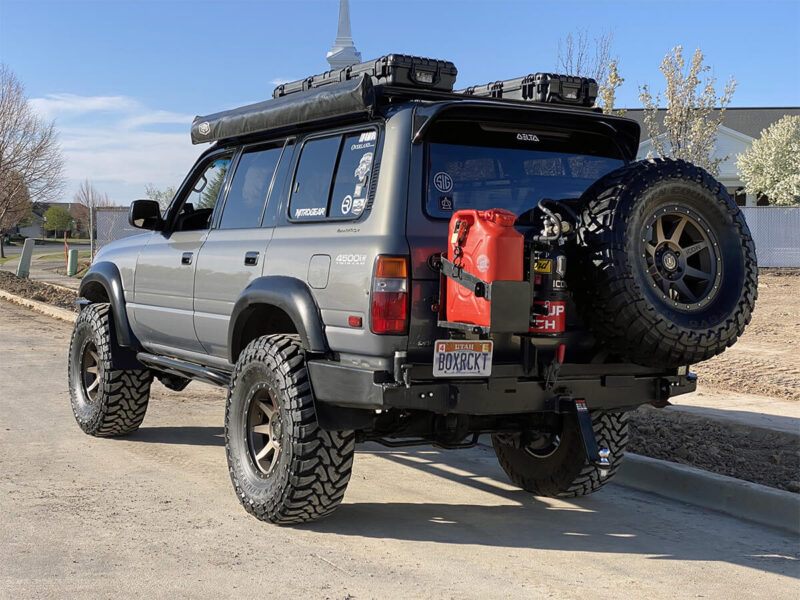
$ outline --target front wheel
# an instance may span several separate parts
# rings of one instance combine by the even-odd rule
[[[610,466],[607,472],[588,462],[577,420],[574,415],[562,415],[559,428],[548,432],[526,432],[519,434],[496,434],[492,436],[493,446],[501,466],[514,484],[536,495],[554,497],[574,497],[587,495],[598,490],[610,480],[620,467],[628,438],[627,413],[592,411],[591,416],[598,447],[610,450]]]
[[[262,520],[283,525],[307,522],[327,516],[341,503],[350,477],[355,446],[355,434],[351,431],[324,431],[318,425],[303,351],[296,336],[273,335],[257,338],[246,347],[237,361],[231,381],[226,410],[225,433],[229,470],[236,494],[246,511]]]
[[[136,431],[144,419],[148,404],[152,375],[149,369],[115,369],[112,360],[112,326],[110,305],[103,303],[90,305],[82,310],[75,323],[69,351],[68,372],[70,395],[73,413],[78,424],[85,433],[99,437],[121,436]]]

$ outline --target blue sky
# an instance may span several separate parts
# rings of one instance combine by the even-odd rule
[[[19,76],[38,111],[58,124],[67,165],[66,199],[71,198],[79,181],[86,177],[121,205],[143,196],[144,184],[177,185],[203,148],[190,145],[188,132],[191,117],[269,98],[275,81],[295,79],[326,70],[325,55],[336,34],[338,0],[246,1],[78,1],[0,0],[0,58]],[[644,83],[661,90],[660,60],[670,48],[681,43],[688,53],[700,45],[721,84],[732,74],[739,81],[732,106],[800,106],[800,1],[730,1],[546,2],[523,1],[351,0],[353,39],[365,59],[396,51],[453,60],[459,69],[459,87],[555,68],[558,40],[577,30],[612,32],[624,84],[618,94],[618,106],[638,107],[638,88]]]

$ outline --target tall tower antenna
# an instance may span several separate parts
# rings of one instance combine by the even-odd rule
[[[348,0],[340,0],[339,14],[337,35],[332,48],[327,54],[327,61],[332,69],[339,69],[361,62],[361,54],[357,50],[353,42],[351,35],[350,17]]]

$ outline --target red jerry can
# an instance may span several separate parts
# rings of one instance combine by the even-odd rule
[[[504,209],[493,209],[482,211],[471,209],[455,211],[450,221],[447,258],[471,274],[487,282],[502,281],[523,281],[524,269],[524,238],[514,227],[517,215]],[[475,297],[474,292],[448,277],[447,282],[446,316],[448,321],[490,326],[490,304],[486,299]]]

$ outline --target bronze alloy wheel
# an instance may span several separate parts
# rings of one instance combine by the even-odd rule
[[[277,463],[281,448],[280,444],[282,429],[279,407],[273,395],[269,390],[266,384],[260,384],[253,387],[250,396],[247,417],[247,440],[250,456],[256,466],[263,474],[267,475],[271,473]]]
[[[657,210],[646,223],[642,237],[643,252],[642,256],[646,261],[648,274],[653,286],[663,299],[674,308],[688,312],[700,310],[712,300],[718,291],[722,268],[722,260],[718,242],[710,226],[693,210],[680,206],[666,206]]]
[[[94,403],[96,400],[101,381],[100,364],[96,345],[91,339],[87,339],[82,350],[80,368],[81,378],[83,389],[87,403]]]

